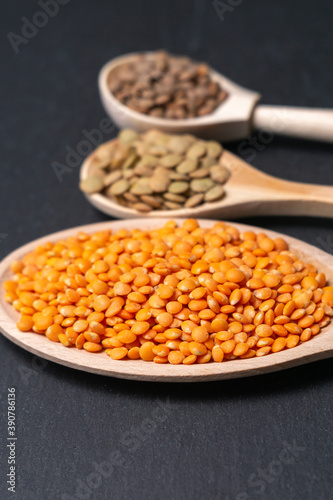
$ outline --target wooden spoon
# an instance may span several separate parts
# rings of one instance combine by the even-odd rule
[[[99,87],[101,100],[106,112],[119,128],[131,128],[140,132],[146,131],[152,128],[156,128],[166,132],[177,133],[191,133],[199,137],[228,141],[237,140],[246,137],[256,129],[266,130],[273,134],[278,134],[322,141],[333,142],[333,110],[324,109],[298,108],[282,106],[258,105],[261,98],[260,94],[241,87],[214,70],[209,71],[211,78],[219,83],[228,93],[228,98],[211,114],[196,118],[176,120],[152,117],[135,111],[122,104],[110,91],[107,83],[109,72],[121,64],[130,62],[138,55],[133,53],[110,60],[101,70],[99,76]]]
[[[261,215],[301,215],[310,216],[333,217],[333,187],[292,182],[279,179],[261,172],[228,151],[224,151],[220,161],[230,170],[231,175],[225,187],[226,193],[225,197],[218,202],[205,203],[194,208],[184,208],[177,210],[162,211],[154,210],[144,215],[148,217],[193,217],[222,218],[231,219],[248,216]],[[141,218],[143,214],[133,209],[122,206],[116,202],[102,194],[85,194],[90,203],[108,215],[119,218]],[[95,158],[98,150],[95,151],[84,162],[81,167],[80,180],[86,179],[93,170]]]
[[[74,348],[65,348],[62,344],[49,341],[45,336],[34,333],[18,331],[16,324],[20,315],[11,305],[4,301],[3,282],[13,277],[10,268],[11,262],[22,258],[27,252],[32,251],[35,247],[44,243],[74,236],[79,231],[90,233],[105,229],[116,231],[122,228],[130,229],[137,228],[143,229],[147,228],[161,227],[168,219],[142,219],[125,221],[106,222],[73,228],[46,236],[23,246],[6,257],[0,265],[0,331],[11,341],[38,356],[65,366],[84,371],[101,375],[137,380],[172,382],[196,382],[217,380],[257,375],[292,367],[333,356],[333,324],[329,324],[316,336],[310,340],[294,348],[265,356],[219,363],[196,364],[192,365],[164,365],[138,360],[114,361],[104,352],[94,354]],[[282,237],[289,243],[291,250],[297,254],[300,258],[315,265],[318,270],[325,273],[329,283],[333,283],[333,256],[326,253],[313,246],[296,239],[271,231],[241,224],[233,224],[241,231],[249,231],[264,232],[271,238]],[[215,222],[202,219],[199,224],[203,227],[209,227]],[[176,220],[181,224],[183,220]]]

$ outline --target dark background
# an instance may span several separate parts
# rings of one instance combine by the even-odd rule
[[[1,402],[1,498],[6,498],[6,409],[7,387],[17,387],[17,459],[18,477],[16,498],[20,500],[77,498],[112,499],[233,500],[279,499],[333,500],[332,462],[332,421],[333,377],[332,362],[327,360],[273,374],[240,380],[190,385],[136,383],[82,373],[40,360],[0,336]],[[96,80],[99,69],[108,60],[125,52],[163,48],[205,61],[240,84],[262,93],[264,103],[333,108],[332,62],[333,58],[332,2],[308,0],[293,3],[286,0],[224,1],[231,9],[220,19],[211,1],[189,0],[148,1],[71,0],[26,44],[19,44],[17,55],[7,37],[9,31],[21,35],[24,15],[29,21],[40,8],[37,1],[2,0],[0,10],[1,50],[1,130],[0,257],[33,239],[72,226],[107,220],[106,216],[89,205],[77,188],[79,169],[75,168],[59,182],[52,168],[52,162],[65,163],[66,146],[76,147],[83,138],[82,130],[96,128],[105,115],[99,101]],[[268,173],[292,180],[333,185],[333,146],[276,137],[257,153],[251,163]],[[333,253],[332,220],[316,218],[257,217],[240,221],[287,233]],[[96,468],[106,476],[87,477]],[[228,148],[237,153],[240,144],[229,144]],[[114,462],[112,472],[101,462]]]

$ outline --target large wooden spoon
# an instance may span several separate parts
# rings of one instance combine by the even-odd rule
[[[34,241],[18,249],[5,258],[0,265],[0,329],[4,336],[16,344],[38,356],[65,366],[80,370],[102,375],[137,380],[172,382],[190,382],[226,379],[257,375],[280,370],[333,356],[333,325],[329,324],[316,336],[310,340],[294,348],[265,356],[217,363],[187,365],[168,365],[138,360],[127,360],[117,361],[113,360],[104,352],[94,354],[74,348],[65,348],[62,344],[49,341],[44,335],[19,331],[16,326],[20,314],[9,304],[4,301],[3,282],[13,277],[9,267],[12,261],[19,259],[39,245],[76,235],[79,230],[90,233],[105,229],[111,229],[116,231],[122,228],[130,229],[137,228],[143,229],[147,228],[161,227],[168,219],[142,219],[124,221],[106,222],[77,227],[49,235]],[[293,238],[288,237],[275,232],[241,224],[234,224],[240,231],[253,230],[257,232],[264,232],[271,238],[282,237],[289,243],[291,250],[299,256],[302,260],[313,263],[320,271],[325,273],[329,283],[333,283],[333,256],[326,253],[315,247]],[[210,227],[214,221],[201,220],[199,224],[203,227]]]
[[[132,61],[138,55],[133,53],[110,60],[101,70],[99,76],[99,87],[102,103],[107,113],[119,128],[132,128],[140,132],[146,131],[152,128],[156,128],[166,132],[177,133],[190,133],[200,137],[225,141],[238,140],[248,136],[255,129],[267,130],[272,134],[277,134],[324,141],[333,142],[333,110],[324,109],[298,108],[282,106],[259,105],[260,94],[241,87],[214,70],[210,71],[211,78],[219,83],[228,93],[228,98],[212,113],[205,116],[188,119],[176,120],[152,117],[135,111],[122,104],[110,91],[107,82],[109,73],[118,66]]]
[[[219,201],[212,203],[206,203],[194,208],[183,208],[178,210],[162,211],[154,210],[144,215],[148,217],[193,217],[222,218],[231,219],[248,216],[261,215],[301,215],[310,216],[333,217],[333,187],[293,182],[279,179],[261,172],[228,151],[224,151],[220,161],[231,171],[231,177],[225,186],[226,196]],[[106,214],[119,218],[142,218],[142,213],[130,208],[125,207],[108,198],[102,194],[86,194],[87,199],[96,207]],[[80,173],[80,180],[86,179],[93,170],[94,166],[95,151],[83,162]]]

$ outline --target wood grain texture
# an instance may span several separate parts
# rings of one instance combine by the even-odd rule
[[[232,175],[225,186],[226,195],[223,199],[216,202],[203,204],[194,208],[184,208],[177,210],[163,211],[153,210],[144,216],[151,218],[176,217],[193,217],[198,218],[229,219],[259,215],[288,215],[292,216],[299,215],[329,217],[333,217],[333,187],[287,181],[266,174],[258,170],[228,151],[224,151],[221,162],[228,167]],[[84,194],[89,202],[104,213],[119,218],[141,218],[143,214],[133,209],[122,206],[102,194]],[[80,175],[81,180],[86,179],[91,171],[96,150],[88,156],[81,166]]]
[[[50,241],[54,241],[74,235],[80,230],[90,233],[100,230],[107,229],[117,230],[124,227],[128,229],[138,227],[142,229],[160,226],[169,219],[137,220],[106,222],[77,227],[63,231],[41,238],[23,246],[6,257],[0,265],[0,285],[1,289],[0,314],[0,329],[4,336],[21,347],[43,358],[72,368],[102,375],[137,380],[172,382],[185,382],[208,381],[251,376],[276,371],[333,356],[333,325],[331,324],[324,328],[321,333],[309,341],[292,349],[272,354],[262,357],[199,365],[161,365],[140,360],[127,360],[117,361],[113,360],[103,352],[94,354],[74,348],[65,348],[62,344],[49,341],[45,336],[27,332],[20,332],[16,326],[19,315],[12,306],[4,301],[3,282],[12,276],[9,266],[12,261],[20,258],[40,244]],[[333,283],[333,257],[317,248],[295,239],[283,235],[292,249],[303,259],[314,263],[319,269],[325,273],[330,283]],[[248,230],[263,231],[259,228],[240,224],[233,224],[241,231]],[[199,224],[206,228],[212,225],[214,221],[201,220]],[[264,230],[271,238],[282,235],[272,231]]]

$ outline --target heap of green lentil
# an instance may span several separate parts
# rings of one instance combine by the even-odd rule
[[[124,129],[119,133],[118,138],[100,146],[90,158],[89,176],[80,183],[81,190],[88,194],[101,193],[119,204],[141,212],[148,212],[152,210],[177,210],[184,207],[189,208],[195,207],[203,203],[217,201],[223,198],[225,194],[224,185],[228,180],[230,174],[228,169],[221,163],[223,148],[218,142],[202,140],[190,135],[170,135],[157,130],[151,130],[143,135],[129,129]]]

